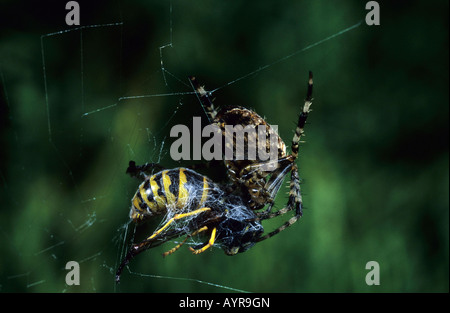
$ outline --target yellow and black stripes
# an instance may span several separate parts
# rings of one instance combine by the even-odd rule
[[[212,183],[206,177],[186,168],[175,168],[177,169],[164,170],[146,178],[144,182],[139,187],[135,195],[132,200],[132,205],[130,215],[131,219],[142,219],[148,216],[162,214],[172,210],[174,214],[184,211],[194,210],[199,208],[204,205],[209,195],[209,191]]]

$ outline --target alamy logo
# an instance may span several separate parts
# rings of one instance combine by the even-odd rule
[[[192,136],[189,129],[186,125],[174,125],[170,131],[170,137],[180,137],[173,142],[170,148],[170,154],[172,159],[176,161],[181,160],[199,160],[203,159],[207,161],[216,160],[249,160],[268,161],[263,164],[263,171],[271,171],[276,170],[278,154],[278,138],[277,133],[278,129],[277,125],[271,125],[272,131],[267,134],[267,130],[265,125],[246,125],[245,127],[241,125],[224,125],[224,131],[216,124],[207,125],[202,129],[200,117],[193,117]],[[202,138],[209,138],[202,146]],[[191,137],[192,139],[192,159],[191,158]]]

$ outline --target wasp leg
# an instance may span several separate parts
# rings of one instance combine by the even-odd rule
[[[204,207],[193,211],[191,212],[180,214],[175,214],[173,218],[169,219],[169,221],[163,226],[155,232],[149,237],[145,240],[150,240],[157,236],[173,222],[176,220],[184,218],[189,216],[196,215],[203,212],[212,210],[209,208]]]
[[[182,242],[170,250],[166,252],[163,253],[163,257],[164,257],[173,253],[181,247],[187,240],[187,239],[200,233],[201,232],[205,231],[209,228],[206,226],[203,227],[195,231],[187,236],[186,237]]]
[[[216,234],[216,228],[213,228],[211,235],[211,236],[208,243],[203,247],[197,250],[196,250],[191,247],[190,246],[190,250],[195,254],[198,254],[203,252],[214,245]]]

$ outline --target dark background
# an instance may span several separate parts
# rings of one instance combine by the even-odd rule
[[[95,1],[80,1],[82,26],[116,23],[120,25],[78,28],[65,25],[65,1],[16,2],[0,1],[0,239],[0,291],[7,292],[142,292],[219,292],[234,289],[256,292],[448,292],[449,286],[448,30],[448,1],[380,1],[381,26],[365,25],[365,1]],[[165,259],[159,255],[173,246],[172,242],[139,255],[124,272],[120,286],[114,285],[114,272],[134,233],[133,224],[126,228],[130,201],[139,183],[124,174],[129,160],[161,162],[168,167],[180,166],[169,158],[170,130],[174,124],[192,125],[192,116],[205,116],[186,79],[193,74],[210,89],[221,88],[214,93],[217,105],[234,104],[251,107],[276,126],[289,146],[304,97],[308,70],[315,72],[314,103],[298,161],[306,210],[302,219],[291,228],[237,256],[228,258],[217,247],[196,257],[185,247]],[[237,81],[237,79],[362,21],[360,26]],[[65,263],[79,261],[81,272],[81,286],[65,285]],[[380,264],[380,286],[366,286],[366,262],[374,260]],[[285,205],[287,186],[277,198],[277,208]],[[283,223],[283,218],[263,224],[268,231]],[[120,97],[170,94],[126,100]],[[160,47],[173,43],[161,51],[166,72],[161,69]],[[150,232],[158,226],[156,220],[146,231]]]

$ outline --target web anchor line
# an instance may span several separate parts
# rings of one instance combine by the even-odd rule
[[[248,291],[239,289],[222,285],[193,278],[176,277],[157,275],[149,274],[145,274],[134,272],[133,272],[128,269],[131,274],[137,275],[143,277],[148,277],[162,279],[178,280],[185,281],[189,281],[207,285],[219,288],[225,289],[231,291],[243,293],[251,293]]]
[[[221,86],[208,92],[211,94],[255,74],[284,61],[313,48],[328,41],[344,34],[352,30],[357,28],[361,25],[363,21],[362,20],[357,23],[338,32],[303,48],[281,58],[268,64],[261,66],[256,69]],[[128,96],[120,97],[116,103],[94,110],[87,112],[82,115],[83,117],[109,109],[117,106],[121,101],[135,99],[156,97],[171,96],[175,96],[196,94],[196,92],[176,92],[172,93],[166,93],[152,94],[142,95]],[[167,85],[165,73],[175,77],[174,75],[166,70],[164,66],[162,55],[162,48],[173,47],[172,42],[163,46],[159,47],[160,51],[160,57],[161,69],[166,85]],[[180,79],[177,80],[181,81]],[[44,73],[45,76],[45,70]]]
[[[337,37],[358,27],[362,24],[362,20],[357,23],[338,32],[325,38],[307,46],[288,55],[270,63],[260,67],[253,71],[231,81],[222,86],[210,91],[210,95],[217,91],[233,84],[248,77],[253,75],[266,69],[272,66],[282,62],[310,49],[315,47],[332,39]]]
[[[81,31],[84,29],[96,28],[118,26],[123,26],[123,22],[115,22],[117,23],[98,24],[90,25],[86,25],[78,27],[50,33],[41,35],[40,39],[43,74],[44,84],[45,97],[45,101],[47,113],[47,124],[49,136],[49,141],[52,142],[52,131],[50,117],[50,109],[49,104],[48,89],[45,58],[44,38],[63,34],[76,31]],[[83,62],[83,51],[81,51],[81,62]],[[82,89],[84,84],[83,79],[83,72],[82,75]],[[82,42],[82,34],[80,34],[80,39]],[[81,105],[84,106],[84,99]],[[81,50],[83,47],[81,44]]]

